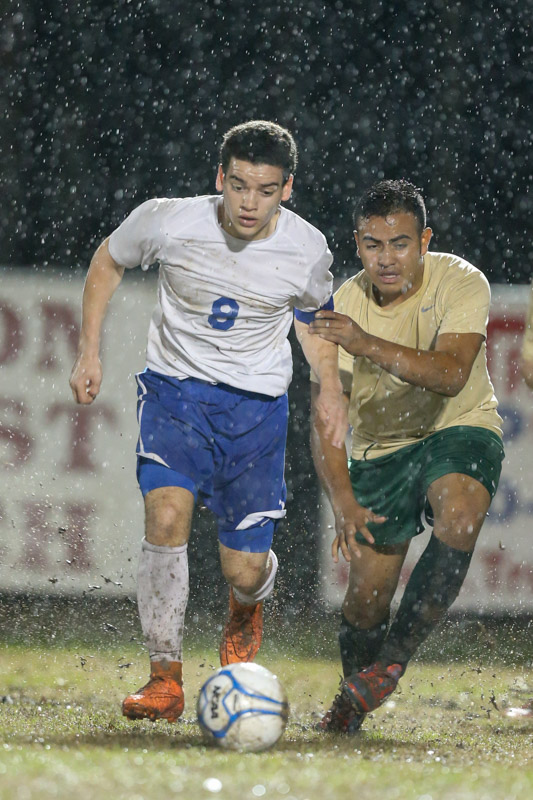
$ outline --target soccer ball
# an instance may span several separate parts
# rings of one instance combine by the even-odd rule
[[[289,707],[285,692],[278,678],[267,669],[255,663],[235,663],[219,669],[204,683],[197,701],[198,720],[206,736],[220,747],[232,750],[245,751],[260,751],[272,746],[280,737],[286,725]]]

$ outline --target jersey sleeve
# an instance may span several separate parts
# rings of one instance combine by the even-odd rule
[[[478,333],[486,336],[491,297],[489,284],[483,273],[472,267],[460,279],[455,281],[446,288],[441,299],[442,315],[438,333]]]
[[[163,199],[150,199],[133,210],[130,214],[110,236],[108,244],[110,255],[119,265],[128,268],[133,268],[139,266],[146,268],[156,260],[162,241],[163,219],[167,209],[168,201]]]
[[[315,312],[323,308],[333,309],[332,297],[333,277],[329,269],[333,259],[329,248],[324,243],[324,250],[308,271],[306,283],[301,292],[294,300],[295,316],[299,321],[309,324],[314,318]]]
[[[533,361],[533,282],[531,285],[529,303],[525,324],[525,328],[522,349],[522,357],[524,361]]]

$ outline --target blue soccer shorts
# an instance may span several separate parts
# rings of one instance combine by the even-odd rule
[[[139,426],[137,478],[143,495],[158,487],[178,486],[188,490],[217,516],[219,541],[227,547],[248,552],[265,552],[269,550],[277,522],[285,515],[286,488],[284,478],[284,469],[288,416],[287,394],[277,398],[241,390],[222,384],[211,384],[191,378],[180,380],[147,369],[136,376],[138,387],[138,418]]]

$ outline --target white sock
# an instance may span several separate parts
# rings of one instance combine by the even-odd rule
[[[273,590],[278,566],[278,560],[273,550],[269,550],[269,559],[271,567],[270,572],[263,585],[252,594],[244,594],[233,587],[233,592],[237,601],[243,605],[254,605],[270,596]]]
[[[189,590],[189,580],[187,544],[179,547],[167,547],[152,545],[144,539],[139,561],[137,587],[138,608],[144,637],[151,661],[182,661],[182,649],[184,622]]]

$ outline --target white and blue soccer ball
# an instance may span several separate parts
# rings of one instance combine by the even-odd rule
[[[258,751],[266,749],[275,744],[282,734],[287,722],[289,707],[286,694],[277,676],[262,666],[255,663],[235,663],[219,669],[205,682],[200,692],[197,703],[198,720],[207,738],[222,748],[240,751]]]

